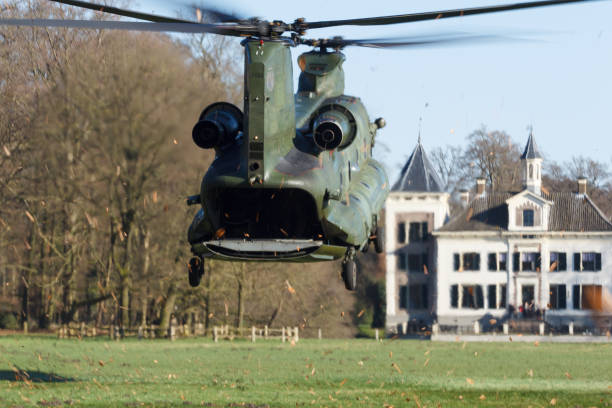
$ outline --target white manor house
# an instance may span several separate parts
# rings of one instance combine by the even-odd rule
[[[578,179],[577,192],[549,192],[542,188],[542,158],[531,133],[521,158],[523,189],[515,192],[487,192],[484,179],[478,179],[475,197],[463,192],[464,209],[449,219],[449,194],[442,190],[439,178],[427,157],[420,140],[404,167],[386,202],[385,217],[387,250],[386,259],[386,323],[388,331],[395,332],[406,326],[415,327],[437,323],[442,326],[468,326],[475,322],[502,321],[511,317],[543,318],[550,326],[560,329],[572,323],[585,328],[592,327],[595,321],[612,328],[612,310],[603,306],[612,293],[612,224],[587,195],[586,179]]]

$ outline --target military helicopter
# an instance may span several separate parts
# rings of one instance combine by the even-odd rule
[[[215,150],[216,157],[202,180],[200,193],[187,199],[188,205],[201,205],[188,230],[188,238],[194,257],[189,261],[188,272],[190,285],[197,286],[204,275],[204,259],[309,262],[342,259],[342,277],[347,290],[355,290],[357,280],[356,253],[367,250],[372,243],[377,253],[384,253],[384,236],[379,216],[389,191],[389,182],[383,166],[371,157],[376,134],[386,123],[381,117],[371,122],[360,98],[345,95],[343,65],[345,57],[340,50],[348,46],[382,48],[418,46],[472,40],[464,36],[417,37],[398,39],[309,39],[304,37],[307,30],[347,25],[370,26],[423,21],[589,1],[585,0],[545,0],[494,6],[353,19],[310,22],[300,18],[291,23],[250,18],[240,18],[211,9],[202,10],[216,22],[204,23],[149,14],[77,0],[50,0],[60,3],[136,19],[143,21],[109,21],[36,19],[0,20],[3,25],[39,26],[214,34],[244,37],[244,110],[226,102],[214,103],[203,110],[192,132],[193,141],[199,148]],[[301,72],[297,92],[293,91],[291,48],[300,45],[312,46],[313,50],[300,55],[297,60]]]

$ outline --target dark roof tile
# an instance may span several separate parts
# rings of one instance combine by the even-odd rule
[[[527,159],[542,158],[542,157],[537,147],[533,133],[530,133],[528,140],[523,153],[520,158],[523,159]]]
[[[407,162],[402,169],[399,179],[392,187],[391,191],[424,192],[442,192],[442,184],[434,168],[429,160],[419,138],[418,143]]]

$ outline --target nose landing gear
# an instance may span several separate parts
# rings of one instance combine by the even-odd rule
[[[195,287],[199,285],[204,274],[204,260],[199,257],[192,257],[189,262],[188,267],[188,272],[189,282],[190,286]]]

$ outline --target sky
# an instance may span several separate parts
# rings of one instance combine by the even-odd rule
[[[612,26],[609,19],[612,14],[612,0],[604,0],[587,3],[380,27],[340,27],[308,31],[308,37],[321,38],[340,35],[346,38],[373,38],[462,32],[467,34],[500,35],[513,40],[461,45],[385,50],[355,47],[345,49],[345,93],[362,99],[372,120],[383,116],[388,125],[379,132],[377,140],[384,146],[375,148],[374,156],[385,164],[392,182],[396,181],[401,166],[415,146],[420,126],[423,144],[427,152],[438,146],[465,144],[467,135],[484,125],[490,130],[504,130],[522,147],[526,143],[529,125],[533,127],[537,143],[546,159],[562,163],[580,154],[612,165],[612,129],[608,121],[612,115]],[[311,21],[388,15],[499,4],[517,1],[447,0],[410,1],[342,1],[316,0],[296,2],[230,0],[206,2],[219,9],[246,15],[291,22],[299,16]],[[179,3],[157,0],[140,0],[129,8],[175,16]],[[301,46],[293,50],[295,82],[298,74],[296,60],[300,53],[308,51],[309,47]]]

